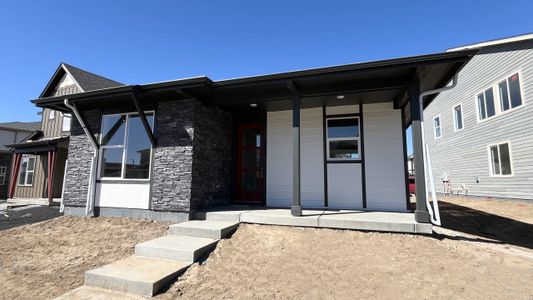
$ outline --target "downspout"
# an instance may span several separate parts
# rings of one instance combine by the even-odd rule
[[[85,123],[81,117],[76,107],[70,104],[68,99],[66,97],[64,101],[65,106],[71,109],[76,117],[77,121],[78,121],[90,142],[92,146],[93,150],[93,155],[91,160],[91,164],[89,181],[87,197],[86,206],[86,215],[93,214],[94,208],[95,191],[96,181],[96,166],[98,155],[98,147],[94,141],[91,137],[91,134],[88,129]]]
[[[441,92],[453,89],[457,85],[458,79],[458,74],[456,73],[453,78],[452,85],[441,88],[427,91],[420,93],[419,100],[420,106],[421,118],[422,142],[424,146],[424,153],[423,157],[425,178],[429,178],[430,183],[431,195],[433,206],[431,206],[429,199],[429,192],[427,188],[427,182],[423,183],[426,185],[426,204],[428,208],[429,213],[431,217],[431,222],[436,225],[440,226],[441,224],[440,216],[433,174],[431,170],[431,161],[429,151],[429,145],[425,141],[424,121],[423,112],[424,111],[423,104],[423,98],[428,95],[437,94]]]

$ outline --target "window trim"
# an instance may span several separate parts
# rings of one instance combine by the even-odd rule
[[[457,104],[452,107],[453,120],[454,124],[454,132],[459,132],[463,130],[465,126],[464,121],[464,113],[463,106],[462,102]],[[457,121],[456,112],[455,108],[459,106],[460,108],[461,106],[461,122],[462,126],[459,130],[457,127]]]
[[[504,115],[513,111],[520,109],[526,105],[526,100],[524,96],[524,88],[523,84],[524,80],[523,74],[521,69],[515,70],[511,72],[504,73],[504,75],[500,76],[489,85],[484,86],[484,88],[477,91],[474,95],[476,106],[477,124],[481,123],[497,117],[501,115]],[[515,74],[519,74],[519,84],[521,100],[522,101],[521,105],[515,107],[511,107],[507,110],[503,111],[501,109],[501,99],[499,91],[499,84],[510,77]],[[477,99],[478,95],[485,92],[488,88],[492,88],[494,97],[495,105],[495,110],[496,112],[494,116],[488,117],[484,119],[481,119],[479,113],[479,104]]]
[[[125,129],[124,138],[124,143],[121,145],[102,145],[103,134],[102,133],[102,125],[100,125],[100,135],[98,140],[100,145],[99,150],[99,160],[98,158],[99,165],[97,175],[98,180],[104,181],[112,181],[131,182],[133,181],[142,183],[151,181],[153,157],[153,147],[150,143],[150,164],[148,178],[125,178],[125,171],[126,151],[128,142],[129,130],[128,128],[130,115],[140,115],[135,111],[133,112],[116,113],[108,114],[103,114],[100,119],[100,124],[102,124],[104,116],[115,116],[126,115]],[[103,153],[104,149],[123,149],[122,160],[121,177],[101,177],[102,167]],[[153,114],[153,118],[151,126],[152,132],[154,131],[155,119],[156,114],[155,110],[144,111],[144,114]]]
[[[35,155],[28,155],[24,154],[21,158],[17,179],[17,186],[22,187],[32,187],[35,180],[35,170],[37,163],[37,156]],[[34,158],[33,170],[30,171],[26,168],[26,171],[24,180],[24,184],[20,184],[20,179],[21,173],[22,163],[25,158],[29,159],[28,160],[28,162],[30,158]],[[32,182],[31,184],[27,184],[29,171],[30,172],[33,174]]]
[[[502,141],[500,142],[494,143],[487,145],[487,149],[489,166],[489,176],[492,177],[514,177],[514,168],[511,142],[509,141]],[[506,144],[508,145],[509,153],[509,161],[511,170],[511,174],[494,174],[493,172],[492,159],[491,152],[490,148],[496,146],[498,150],[498,159],[500,166],[500,173],[502,173],[501,170],[501,158],[500,145],[504,145],[502,144]]]
[[[361,120],[359,115],[354,115],[342,116],[329,116],[325,118],[325,126],[326,140],[325,138],[326,146],[326,162],[344,162],[342,161],[351,162],[356,162],[362,160],[362,151],[363,151],[361,143]],[[340,119],[357,119],[357,124],[358,136],[354,137],[345,137],[329,138],[328,121],[331,120],[338,120]],[[357,141],[358,158],[330,158],[330,141]]]
[[[1,186],[5,185],[7,174],[7,167],[5,166],[0,166],[0,178],[1,178],[0,182],[0,186]]]
[[[442,138],[443,134],[442,129],[442,119],[439,113],[433,117],[433,127],[434,139],[436,140]],[[437,128],[435,124],[435,120],[438,118],[439,120],[439,130],[440,134],[441,135],[437,136]]]
[[[476,109],[477,117],[477,123],[480,123],[493,118],[499,115],[499,97],[495,92],[495,88],[494,84],[487,87],[481,91],[475,94]],[[486,92],[490,89],[492,90],[494,105],[495,114],[489,117],[487,112],[486,97],[485,92]],[[481,119],[479,103],[478,98],[480,94],[483,94],[485,106],[485,114],[488,116],[483,119]]]

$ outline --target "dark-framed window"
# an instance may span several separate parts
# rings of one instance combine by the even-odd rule
[[[326,138],[327,160],[338,161],[361,160],[360,132],[360,121],[358,116],[351,117],[330,117],[326,118]]]
[[[150,172],[152,145],[143,125],[140,116],[136,113],[124,113],[118,114],[103,115],[102,120],[100,142],[101,146],[100,151],[100,178],[121,179],[150,179]],[[153,130],[154,112],[146,112],[145,115],[152,130]]]

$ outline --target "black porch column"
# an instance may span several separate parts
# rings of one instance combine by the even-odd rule
[[[301,99],[299,95],[295,94],[292,98],[293,127],[293,202],[291,208],[291,215],[296,216],[302,216],[302,211],[300,195],[301,186],[300,183],[300,113]]]
[[[420,102],[420,88],[418,82],[409,88],[409,95],[411,115],[412,123],[411,122],[412,136],[412,143],[415,165],[414,163],[416,194],[416,198],[415,221],[423,223],[430,223],[430,218],[426,202],[426,191],[424,165],[424,150],[425,146],[423,142],[423,133],[422,129],[423,113],[422,106]]]

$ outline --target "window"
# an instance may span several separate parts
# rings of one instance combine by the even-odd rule
[[[499,83],[498,84],[499,93],[500,101],[500,105],[501,113],[515,107],[522,105],[522,99],[521,95],[519,74],[515,73],[509,77]]]
[[[23,156],[21,159],[19,172],[18,185],[21,186],[32,186],[33,184],[33,180],[35,168],[35,164],[36,158],[35,156]]]
[[[495,115],[496,113],[494,101],[494,97],[493,88],[491,87],[483,92],[483,93],[478,94],[477,98],[478,104],[478,112],[479,120],[483,120],[491,117]]]
[[[5,185],[6,179],[6,177],[7,167],[3,166],[0,166],[0,184],[1,186]]]
[[[489,152],[491,168],[491,175],[496,176],[508,175],[512,175],[510,148],[509,143],[503,143],[501,144],[489,146]]]
[[[453,111],[454,119],[454,130],[456,131],[461,131],[459,130],[463,129],[463,118],[462,105],[460,104],[456,106],[455,106]]]
[[[49,119],[51,120],[55,118],[55,111],[53,110],[49,110]]]
[[[435,118],[434,116],[434,135],[435,139],[440,138],[442,136],[441,127],[440,116],[436,116]]]
[[[70,131],[71,123],[71,115],[69,114],[63,114],[62,129],[63,132]]]
[[[100,178],[106,178],[129,179],[148,179],[150,172],[151,150],[151,143],[142,123],[140,116],[134,112],[130,114],[124,114],[106,115],[102,118],[101,147],[101,159]],[[146,113],[146,117],[152,129],[153,127],[154,113]]]
[[[330,118],[326,119],[327,125],[327,129],[326,133],[327,139],[327,156],[329,160],[356,160],[360,159],[360,146],[359,123],[359,117],[339,117],[337,118]]]

